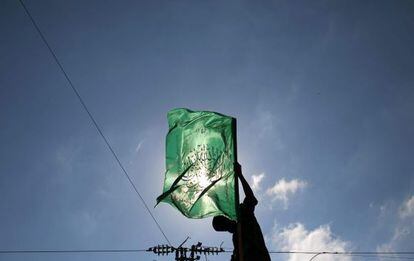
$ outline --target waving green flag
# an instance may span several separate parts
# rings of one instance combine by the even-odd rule
[[[185,109],[175,109],[168,112],[169,131],[166,138],[166,169],[163,192],[157,199],[157,203],[162,202],[168,203],[175,207],[185,216],[191,218],[201,218],[210,216],[223,215],[236,221],[235,182],[234,172],[235,152],[235,118],[213,112],[201,111],[192,111]]]

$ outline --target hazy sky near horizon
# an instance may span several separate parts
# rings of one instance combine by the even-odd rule
[[[231,234],[213,232],[211,218],[200,220],[187,219],[166,203],[152,208],[162,190],[167,110],[179,107],[220,112],[238,118],[238,152],[243,171],[260,201],[255,211],[270,250],[349,251],[413,251],[414,229],[414,1],[232,1],[101,1],[25,0],[26,4],[135,183],[173,244],[178,246],[188,235],[190,244],[200,241],[207,245],[219,245],[223,240],[225,248],[232,248]],[[165,242],[91,122],[22,8],[16,0],[2,0],[0,7],[0,250],[31,249],[144,249]],[[173,260],[146,253],[130,254],[83,254],[48,254],[0,255],[0,261],[35,260]],[[272,260],[309,260],[306,256],[272,255]],[[316,260],[364,260],[359,258],[321,257]],[[228,253],[208,260],[230,260]]]

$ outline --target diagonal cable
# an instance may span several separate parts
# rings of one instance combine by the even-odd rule
[[[118,164],[124,174],[140,199],[145,208],[150,215],[167,242],[171,244],[169,240],[158,222],[155,217],[150,210],[143,197],[142,197],[134,183],[132,181],[128,173],[121,162],[117,155],[113,149],[105,135],[103,133],[100,127],[89,110],[80,94],[70,79],[63,66],[57,57],[55,53],[49,44],[44,35],[35,21],[30,12],[24,3],[23,0],[19,0],[21,5],[30,19],[33,25],[51,54],[72,89],[85,111],[88,115],[91,121],[106,144],[108,148]]]
[[[319,252],[321,253],[318,253],[311,257],[312,258],[308,260],[310,261],[314,260],[317,256],[324,254],[324,252]]]

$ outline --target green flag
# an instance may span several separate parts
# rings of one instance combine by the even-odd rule
[[[234,170],[235,154],[235,118],[213,112],[201,111],[191,111],[187,109],[175,109],[168,112],[169,131],[166,138],[166,169],[163,192],[157,199],[157,203],[162,202],[168,203],[175,207],[185,216],[191,218],[201,218],[210,216],[223,215],[236,221],[235,182]]]

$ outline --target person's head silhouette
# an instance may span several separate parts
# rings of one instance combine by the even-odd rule
[[[215,216],[212,221],[213,228],[217,231],[226,231],[232,233],[234,233],[236,230],[237,223],[235,221],[231,220],[226,217],[222,216]]]

